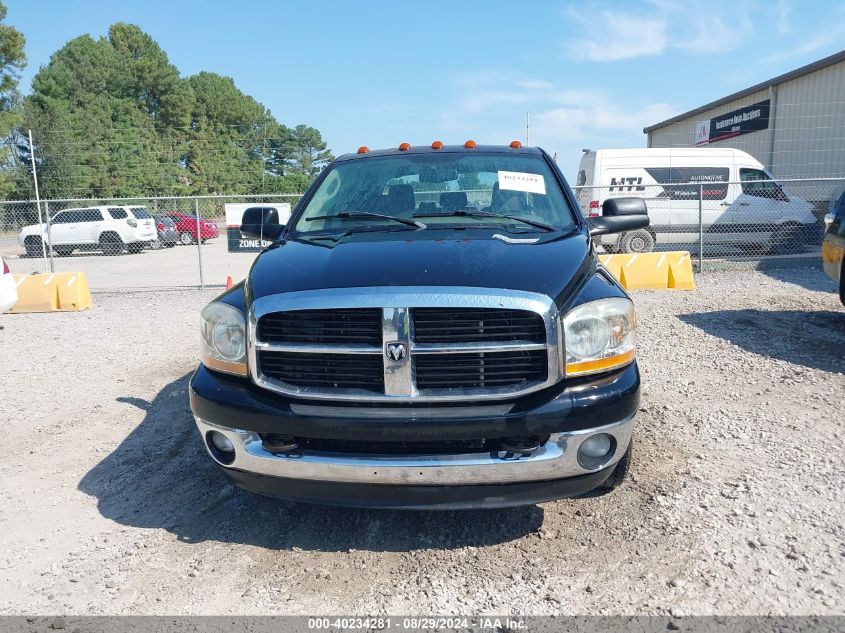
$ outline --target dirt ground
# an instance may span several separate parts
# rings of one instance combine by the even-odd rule
[[[768,272],[735,271],[698,275],[696,292],[637,292],[644,396],[638,421],[632,479],[612,494],[501,511],[426,513],[335,509],[292,504],[254,496],[233,487],[206,456],[189,411],[186,388],[196,361],[197,313],[214,292],[176,291],[96,296],[93,310],[82,313],[0,316],[2,431],[5,449],[0,454],[0,614],[409,614],[413,613],[590,614],[842,614],[845,609],[845,557],[843,440],[845,436],[845,313],[829,280],[815,268]]]

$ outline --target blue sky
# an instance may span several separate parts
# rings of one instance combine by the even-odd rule
[[[373,148],[394,146],[404,141],[425,145],[436,139],[458,144],[470,137],[481,143],[502,143],[525,138],[525,112],[531,111],[531,143],[556,153],[564,174],[573,179],[582,148],[644,146],[643,127],[845,48],[845,6],[819,1],[747,2],[740,0],[614,2],[474,1],[360,2],[320,1],[298,2],[191,0],[104,1],[100,0],[5,0],[8,10],[7,22],[25,33],[29,63],[21,86],[27,92],[32,77],[66,41],[84,33],[104,36],[110,24],[121,20],[139,25],[161,45],[184,76],[204,69],[233,77],[240,89],[264,103],[285,124],[305,123],[319,128],[336,155],[365,144]]]

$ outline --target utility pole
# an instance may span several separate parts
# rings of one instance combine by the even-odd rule
[[[30,151],[31,164],[34,183],[36,201],[39,225],[42,224],[42,213],[40,203],[40,199],[37,175],[32,134],[31,129],[28,132],[28,136]],[[48,270],[46,248],[44,240],[42,235],[42,254],[45,268],[45,272]]]
[[[530,112],[526,112],[526,146],[530,146]]]

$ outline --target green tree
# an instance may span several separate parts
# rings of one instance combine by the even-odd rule
[[[158,44],[137,26],[121,23],[111,25],[107,37],[80,36],[66,43],[34,77],[31,94],[24,100],[22,129],[32,128],[40,181],[45,197],[113,197],[124,196],[272,192],[271,187],[304,188],[331,158],[318,130],[302,125],[292,129],[280,124],[266,107],[238,89],[232,79],[204,71],[184,79]],[[18,142],[18,157],[29,160],[28,147]]]
[[[275,174],[282,175],[289,173],[302,173],[313,177],[321,171],[334,158],[318,130],[303,123],[293,128],[280,127],[278,134],[271,145],[268,160],[268,168]]]
[[[0,151],[0,195],[8,195],[16,186],[16,178],[25,177],[25,171],[19,168],[14,158],[13,150],[14,138],[13,131],[20,119],[20,97],[18,87],[20,72],[26,65],[26,58],[24,50],[25,39],[21,33],[13,27],[2,23],[7,15],[7,7],[0,1],[0,137],[2,144]]]

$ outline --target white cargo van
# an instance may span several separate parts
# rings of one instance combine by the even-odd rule
[[[801,249],[809,227],[817,223],[811,204],[797,197],[788,195],[758,161],[743,151],[727,148],[643,148],[593,150],[584,152],[576,181],[576,195],[586,215],[599,216],[605,198],[637,196],[645,199],[651,221],[650,228],[599,238],[608,252],[643,252],[652,250],[656,244],[698,244],[699,223],[703,226],[705,245],[721,244],[761,247],[776,253],[794,252]]]

